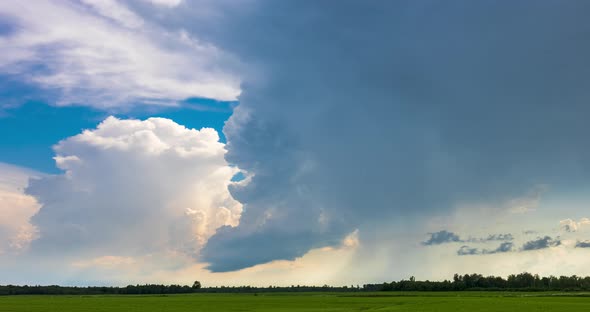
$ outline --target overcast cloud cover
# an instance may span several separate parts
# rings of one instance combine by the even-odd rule
[[[557,268],[578,274],[590,273],[581,265],[587,251],[587,201],[590,147],[588,144],[590,26],[586,21],[590,2],[558,1],[7,1],[0,4],[0,16],[5,16],[6,26],[0,26],[0,70],[4,77],[40,89],[35,95],[52,106],[82,105],[108,111],[177,105],[189,97],[240,101],[223,130],[228,144],[212,129],[190,129],[168,119],[122,120],[111,116],[95,128],[76,133],[54,145],[59,174],[32,179],[25,190],[13,186],[5,197],[0,208],[12,212],[17,206],[4,200],[26,200],[26,212],[10,218],[23,224],[26,235],[0,221],[2,237],[22,237],[24,257],[70,257],[77,269],[108,265],[123,267],[143,263],[149,254],[182,263],[183,269],[206,274],[242,270],[233,276],[259,272],[271,281],[284,264],[321,267],[339,257],[347,259],[326,281],[361,281],[364,278],[415,275],[418,271],[433,279],[454,270],[476,269],[480,274],[505,274],[507,269],[551,272]],[[17,95],[0,103],[0,107],[18,106]],[[239,170],[247,178],[239,183],[230,181]],[[8,238],[0,247],[16,249]]]

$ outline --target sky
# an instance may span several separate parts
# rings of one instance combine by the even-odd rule
[[[190,284],[197,279],[205,286],[234,285],[358,285],[409,278],[440,280],[467,273],[505,276],[526,271],[543,275],[590,275],[590,161],[589,131],[590,25],[587,21],[590,3],[576,0],[453,1],[163,0],[9,0],[0,2],[0,284],[123,285],[141,283]]]

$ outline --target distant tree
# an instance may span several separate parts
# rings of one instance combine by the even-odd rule
[[[200,282],[199,281],[195,281],[192,286],[193,289],[201,289],[202,286]]]

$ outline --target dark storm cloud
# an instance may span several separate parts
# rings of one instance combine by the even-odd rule
[[[578,241],[577,240],[575,248],[576,247],[577,248],[590,248],[590,241]]]
[[[534,250],[544,249],[546,248],[553,247],[561,245],[561,241],[558,239],[553,239],[548,236],[544,236],[546,237],[535,239],[537,240],[532,240],[527,242],[522,246],[521,250],[525,251]]]
[[[312,248],[332,245],[358,227],[362,245],[396,219],[409,226],[452,209],[457,202],[501,202],[521,195],[539,184],[549,184],[554,192],[562,188],[587,186],[590,150],[587,140],[590,91],[586,77],[590,77],[589,2],[585,1],[332,1],[292,1],[251,1],[241,6],[232,1],[216,3],[215,18],[199,17],[203,14],[187,5],[174,22],[240,57],[247,64],[239,107],[226,125],[228,161],[254,175],[249,185],[232,189],[233,195],[245,205],[239,227],[221,229],[202,251],[201,260],[209,262],[211,271],[228,271],[278,259],[294,259]]]

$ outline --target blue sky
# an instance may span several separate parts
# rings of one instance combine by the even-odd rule
[[[200,99],[188,99],[177,107],[163,108],[158,107],[150,108],[138,108],[126,113],[107,112],[84,106],[55,107],[46,102],[36,101],[29,101],[22,103],[16,107],[6,109],[1,117],[0,130],[0,135],[3,139],[0,143],[0,161],[46,173],[59,173],[59,169],[55,167],[55,163],[53,159],[54,153],[51,147],[62,139],[75,135],[86,129],[90,129],[110,115],[125,118],[143,119],[154,116],[168,118],[175,120],[186,127],[199,129],[204,127],[213,128],[220,134],[221,141],[226,142],[222,130],[224,124],[231,114],[232,108],[237,104],[233,102],[218,102],[214,100]],[[22,90],[13,94],[5,94],[0,101],[10,101],[40,91]]]
[[[548,275],[589,275],[587,243],[590,239],[588,113],[589,42],[588,2],[551,0],[483,1],[323,1],[52,0],[16,1],[0,1],[0,216],[0,283],[103,285],[143,283],[191,283],[196,275],[207,285],[238,284],[357,284],[404,278],[449,279],[454,273],[509,274],[525,271]]]

